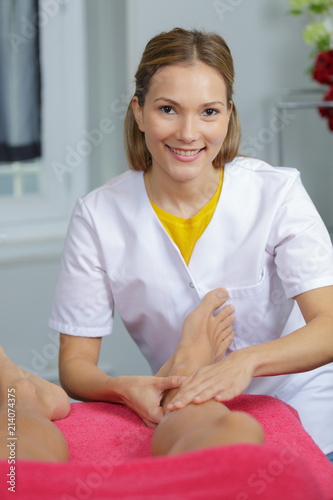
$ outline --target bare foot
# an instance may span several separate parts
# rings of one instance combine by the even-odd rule
[[[209,365],[223,358],[234,337],[232,326],[234,319],[232,314],[234,310],[233,306],[229,305],[222,308],[218,313],[214,315],[215,311],[224,305],[228,297],[228,295],[225,289],[218,289],[210,292],[206,295],[200,305],[188,315],[184,322],[180,341],[174,353],[155,375],[158,376],[180,375],[189,376],[201,367]],[[175,389],[170,391],[166,391],[160,403],[164,409],[179,389]]]
[[[215,362],[217,357],[222,358],[232,342],[234,336],[232,326],[234,319],[233,314],[234,310],[233,306],[229,305],[223,307],[228,297],[228,292],[222,288],[210,292],[206,295],[200,305],[190,313],[184,321],[181,338],[175,353],[176,357],[180,357],[184,354],[186,360],[194,359],[197,368],[201,365],[206,365]],[[220,310],[216,315],[215,311],[222,307]]]
[[[1,368],[0,381],[0,406],[7,403],[8,393],[8,389],[15,389],[15,395],[16,405],[33,409],[50,420],[58,420],[66,417],[70,410],[70,404],[68,396],[62,388],[22,369],[9,359],[0,345],[0,364]]]
[[[180,341],[174,353],[155,375],[158,376],[181,375],[189,375],[199,368],[208,365],[222,359],[233,340],[234,336],[232,325],[234,318],[233,314],[234,309],[233,306],[229,305],[223,307],[228,297],[227,293],[225,289],[218,289],[210,292],[206,295],[200,305],[189,314],[184,322]],[[222,309],[218,313],[214,315],[215,311],[222,307]]]

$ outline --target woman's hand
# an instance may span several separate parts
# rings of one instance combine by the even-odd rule
[[[149,376],[123,376],[117,377],[117,381],[120,385],[120,390],[122,397],[122,402],[128,406],[141,417],[145,424],[149,427],[156,427],[163,417],[164,413],[163,409],[160,405],[161,398],[165,390],[170,389],[178,388],[184,380],[184,376],[174,376],[165,377]]]
[[[254,374],[255,366],[247,354],[245,349],[232,353],[221,361],[208,366],[203,367],[197,370],[184,381],[176,395],[167,406],[167,411],[172,411],[176,409],[182,408],[192,402],[199,404],[207,401],[213,398],[218,401],[225,401],[230,400],[244,392],[249,385]]]

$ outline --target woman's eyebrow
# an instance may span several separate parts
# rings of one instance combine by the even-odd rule
[[[154,103],[161,100],[162,101],[169,102],[171,104],[175,105],[179,105],[179,103],[171,99],[164,97],[160,97],[153,100]]]
[[[225,104],[221,101],[215,101],[211,102],[202,104],[202,107],[208,107],[218,105],[225,106]]]
[[[179,106],[181,105],[176,101],[173,100],[169,98],[164,97],[160,97],[153,100],[154,103],[161,100],[162,101],[167,102],[174,105]],[[223,102],[219,101],[211,101],[213,102],[204,103],[199,106],[202,107],[207,107],[219,104],[223,106],[225,106],[225,104]]]

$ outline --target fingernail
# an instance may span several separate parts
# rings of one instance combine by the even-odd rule
[[[177,400],[176,402],[175,400],[174,406],[181,406],[182,405],[181,401]]]
[[[185,381],[187,377],[183,376],[185,377],[181,377],[180,380],[181,385],[184,381]]]
[[[228,294],[224,291],[218,291],[217,295],[218,293],[218,295],[221,299],[225,299],[228,298]]]

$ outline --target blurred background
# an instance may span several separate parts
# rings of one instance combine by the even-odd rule
[[[122,128],[125,111],[133,90],[133,77],[143,49],[151,36],[177,26],[216,32],[225,38],[233,54],[236,72],[235,101],[242,124],[242,153],[261,158],[275,165],[281,164],[299,169],[304,183],[327,226],[333,228],[333,136],[315,108],[296,109],[283,107],[282,102],[300,99],[300,89],[309,101],[321,99],[320,88],[305,72],[312,62],[301,34],[307,19],[288,15],[288,0],[40,0],[36,11],[37,2],[28,0],[0,0],[1,32],[0,71],[0,92],[7,94],[0,106],[0,144],[5,141],[5,124],[11,132],[14,145],[20,135],[13,124],[15,116],[26,113],[26,122],[21,131],[23,147],[4,148],[5,154],[0,157],[0,340],[10,357],[24,368],[51,380],[57,380],[58,333],[48,329],[47,322],[65,235],[72,209],[78,197],[127,169],[123,148]],[[151,374],[148,365],[116,316],[113,334],[103,339],[100,366],[110,374]],[[24,145],[26,131],[31,131],[32,154]],[[33,71],[31,57],[36,63],[36,53],[40,59]],[[20,95],[19,84],[25,83],[24,93]],[[306,89],[315,89],[315,95],[304,93]]]

